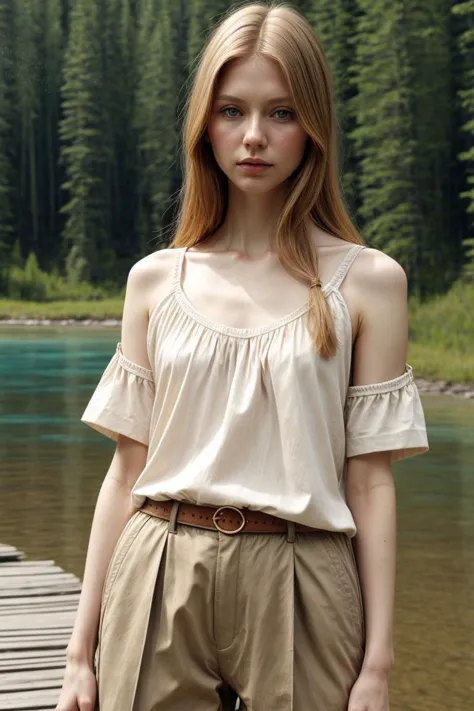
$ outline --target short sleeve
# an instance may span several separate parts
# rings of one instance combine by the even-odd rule
[[[399,460],[425,452],[429,449],[424,413],[418,390],[413,378],[413,372],[411,366],[407,364],[405,373],[395,379],[381,383],[349,387],[346,401],[345,416],[346,438],[346,457],[350,457],[373,452],[392,451],[392,461]]]
[[[150,424],[155,392],[153,372],[127,359],[122,352],[121,344],[118,343],[114,355],[107,366],[80,420],[115,441],[121,434],[147,445],[149,444]]]

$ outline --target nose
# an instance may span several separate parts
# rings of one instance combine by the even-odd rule
[[[262,123],[258,116],[253,116],[255,117],[250,118],[246,126],[244,137],[244,144],[248,146],[261,146],[266,144],[266,137],[265,132],[263,128]]]

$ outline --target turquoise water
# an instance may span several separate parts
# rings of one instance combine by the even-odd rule
[[[82,576],[94,506],[102,480],[108,468],[115,445],[79,421],[81,415],[119,339],[119,329],[70,327],[4,327],[0,327],[0,541],[23,549],[31,559],[53,559],[66,570]],[[395,635],[396,664],[391,683],[391,711],[466,711],[472,707],[474,684],[474,401],[429,396],[423,399],[428,426],[431,452],[395,465],[398,509],[398,564]]]

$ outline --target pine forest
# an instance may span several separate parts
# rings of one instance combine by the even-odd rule
[[[168,244],[182,178],[180,147],[184,104],[198,53],[214,23],[234,4],[224,0],[0,0],[0,296],[41,301],[59,298],[96,298],[121,291],[131,265],[144,255]],[[303,0],[287,3],[303,12],[323,44],[334,75],[341,140],[340,161],[345,197],[354,222],[367,243],[395,257],[407,271],[411,293],[422,300],[449,290],[455,282],[472,278],[474,267],[474,0]]]

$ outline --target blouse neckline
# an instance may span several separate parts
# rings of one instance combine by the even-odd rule
[[[173,291],[180,306],[186,314],[206,328],[215,332],[244,339],[258,336],[275,331],[304,316],[309,310],[309,287],[308,290],[308,300],[303,304],[289,313],[262,326],[250,328],[240,328],[216,322],[210,319],[197,310],[187,296],[182,285],[182,269],[188,247],[182,247],[177,261],[175,270]],[[337,270],[328,283],[322,286],[322,292],[326,298],[332,290],[337,290],[338,286],[354,257],[361,247],[360,245],[354,245],[348,252]]]
[[[250,328],[240,328],[216,322],[208,318],[196,309],[186,295],[181,284],[177,284],[175,290],[175,296],[181,308],[194,320],[206,328],[215,332],[240,338],[249,338],[265,334],[279,329],[302,316],[309,311],[309,303],[304,304],[287,314],[262,326]]]
[[[207,329],[220,334],[242,339],[248,339],[253,338],[276,331],[301,318],[309,312],[309,287],[308,291],[308,301],[287,314],[264,325],[251,328],[241,328],[219,323],[208,318],[195,308],[187,296],[182,286],[182,271],[187,247],[174,248],[178,252],[174,270],[172,288],[164,298],[154,306],[150,314],[149,327],[159,311],[170,298],[174,298],[180,309],[195,322]],[[339,287],[350,266],[363,246],[355,244],[347,253],[332,278],[321,288],[325,297],[329,296],[332,291],[339,294]],[[340,294],[340,298],[345,302]]]

